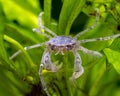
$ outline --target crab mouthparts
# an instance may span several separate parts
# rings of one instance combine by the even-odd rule
[[[55,55],[58,55],[60,52],[63,56],[65,51],[64,48],[61,47],[60,49],[59,47]]]

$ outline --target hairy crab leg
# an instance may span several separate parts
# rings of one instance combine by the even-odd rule
[[[74,54],[75,58],[74,71],[72,77],[70,79],[73,81],[81,76],[84,72],[84,70],[82,66],[82,61],[80,56],[78,52],[75,52]]]
[[[97,55],[98,56],[102,56],[102,54],[96,51],[90,50],[81,46],[80,45],[78,50],[80,50],[84,52],[84,53],[93,54]]]
[[[30,46],[24,47],[24,50],[27,50],[39,47],[45,45],[46,43],[44,41],[44,43],[32,45]],[[11,59],[13,59],[23,51],[19,50],[13,54],[9,59],[13,60]]]
[[[50,52],[48,50],[47,48],[43,54],[42,61],[41,59],[41,64],[44,64],[44,68],[48,70],[49,71],[54,72],[58,71],[61,66],[59,66],[61,65],[57,66],[54,64],[52,64],[50,56],[51,56]]]
[[[48,28],[44,26],[43,27],[42,21],[42,17],[44,13],[45,12],[41,12],[39,15],[38,19],[38,23],[39,27],[38,29],[34,28],[33,29],[34,32],[41,33],[46,36],[46,37],[51,38],[51,36],[45,33],[39,31],[43,31],[41,29],[45,30],[46,31],[50,34],[55,37],[56,36],[58,36],[54,33],[56,32],[54,32]]]
[[[40,65],[39,72],[40,79],[42,86],[43,90],[46,92],[47,96],[51,96],[47,89],[47,87],[42,75],[42,71],[44,66],[45,65],[41,63]]]
[[[93,29],[97,26],[99,20],[100,14],[99,13],[99,9],[98,8],[94,9],[96,10],[96,20],[93,26],[90,27],[86,29],[74,36],[75,40],[76,39],[82,35],[83,34]]]
[[[36,28],[31,29],[34,30],[32,31],[40,34],[48,38],[53,38],[51,36],[43,32],[40,31],[43,31]],[[43,28],[43,30],[44,30],[44,29]]]
[[[116,35],[104,37],[95,38],[91,39],[80,40],[77,42],[81,43],[92,42],[99,41],[103,41],[113,39],[119,37],[120,37],[120,34],[116,34]]]
[[[46,93],[48,96],[50,96],[49,91],[48,93],[47,87],[42,75],[42,71],[43,67],[47,70],[51,72],[55,72],[58,71],[61,67],[62,66],[57,66],[54,64],[52,64],[50,57],[50,52],[48,50],[47,48],[43,54],[42,60],[41,61],[39,70],[40,80],[42,84],[43,89]]]

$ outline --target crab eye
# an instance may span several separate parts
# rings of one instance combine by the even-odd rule
[[[53,44],[51,47],[51,50],[54,50],[55,48],[55,46]]]
[[[73,48],[72,45],[66,45],[67,49],[70,50]]]

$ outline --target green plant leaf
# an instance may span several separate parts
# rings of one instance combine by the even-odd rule
[[[49,40],[46,37],[46,41],[44,37],[39,34],[32,32],[32,28],[38,28],[38,16],[41,11],[41,7],[45,14],[43,16],[43,24],[51,30],[56,32],[56,34],[69,36],[70,31],[70,35],[74,35],[94,24],[96,15],[94,10],[96,7],[100,9],[100,19],[96,28],[79,37],[78,40],[85,39],[101,37],[110,36],[119,32],[120,12],[119,2],[115,0],[107,0],[107,4],[105,0],[45,0],[0,0],[0,96],[31,96],[34,94],[34,96],[45,96],[45,92],[41,88],[38,71],[39,69],[40,60],[42,59],[43,53],[45,46],[44,46],[26,51],[24,50],[24,46],[29,46],[37,43],[46,42]],[[88,54],[80,51],[79,54],[81,55],[82,61],[81,61],[84,68],[84,74],[80,78],[76,79],[77,86],[73,87],[75,86],[69,81],[69,78],[72,74],[74,70],[74,56],[72,52],[61,55],[60,54],[56,55],[54,54],[55,52],[52,53],[51,58],[52,62],[58,61],[58,64],[63,63],[62,67],[59,71],[55,73],[43,71],[43,77],[47,86],[48,90],[52,96],[89,96],[87,95],[96,96],[116,96],[115,91],[119,86],[120,77],[117,73],[120,73],[119,63],[120,51],[120,39],[115,39],[107,41],[102,41],[90,42],[80,45],[88,49],[103,52],[103,48],[106,56],[101,57],[99,57],[93,54]],[[12,60],[7,59],[16,51],[21,49],[22,53]],[[107,57],[108,62],[106,62],[106,57]],[[4,35],[4,40],[2,39]],[[31,68],[31,66],[35,66]],[[26,95],[26,91],[28,94]],[[114,67],[113,69],[112,64]]]
[[[15,74],[9,71],[7,70],[9,69],[7,69],[3,66],[0,65],[0,86],[1,84],[0,91],[0,95],[3,96],[19,96],[19,95],[23,96],[23,93],[25,93],[29,91],[28,85],[24,83],[21,82],[15,75]],[[4,64],[6,64],[5,62]]]
[[[46,27],[50,27],[51,19],[51,0],[44,0],[44,14],[45,12],[44,19]]]
[[[120,61],[119,56],[120,58],[120,52],[112,50],[108,48],[105,48],[104,51],[105,55],[107,56],[108,62],[112,64],[116,71],[120,74]]]
[[[22,52],[23,52],[27,60],[27,62],[29,62],[31,69],[34,65],[34,64],[31,59],[27,53],[24,49],[18,42],[11,38],[6,35],[4,35],[4,39],[9,42],[17,46],[17,48],[18,46],[21,51]]]
[[[63,36],[63,34],[68,35],[69,34],[71,26],[72,26],[72,24],[80,12],[82,8],[86,1],[87,0],[64,0],[62,9],[60,14],[59,23],[58,29],[61,35],[61,32]]]
[[[34,14],[29,10],[30,11],[27,10],[23,7],[18,4],[15,4],[17,3],[13,1],[15,0],[11,0],[7,1],[1,0],[2,6],[5,14],[8,19],[12,21],[12,20],[17,21],[20,25],[24,25],[24,27],[30,28],[31,27],[32,28],[37,26],[38,24],[37,20],[38,22],[38,20],[36,15]],[[13,10],[14,7],[14,12]],[[7,4],[7,8],[6,6]]]

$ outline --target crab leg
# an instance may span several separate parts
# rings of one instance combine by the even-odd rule
[[[40,79],[42,86],[43,90],[46,92],[47,96],[51,96],[48,91],[47,88],[46,84],[43,78],[42,74],[43,66],[44,66],[41,62],[39,72]]]
[[[96,10],[96,20],[93,26],[90,27],[86,29],[79,33],[75,36],[73,37],[76,39],[82,35],[83,34],[93,29],[97,26],[99,20],[100,14],[99,13],[99,9],[98,8],[94,9]]]
[[[102,37],[89,39],[81,40],[80,39],[79,43],[84,43],[89,42],[102,41],[113,39],[119,37],[120,37],[120,34],[116,34],[112,36]]]
[[[50,52],[46,49],[44,53],[43,54],[43,55],[40,66],[39,70],[40,80],[42,84],[43,89],[46,93],[48,96],[50,96],[49,92],[48,92],[46,84],[43,78],[42,73],[43,67],[48,70],[52,72],[54,72],[58,71],[59,68],[60,67],[53,64],[52,63],[50,57]]]
[[[74,54],[75,58],[74,71],[72,76],[71,79],[74,80],[80,77],[84,72],[84,70],[82,66],[82,61],[80,56],[78,52],[75,52]]]
[[[84,52],[84,53],[93,54],[97,55],[98,56],[102,56],[102,54],[96,51],[90,50],[81,46],[80,45],[78,50],[80,50]]]
[[[52,64],[50,57],[51,54],[50,53],[48,50],[49,49],[46,49],[43,55],[41,62],[41,64],[43,64],[45,69],[46,69],[52,72],[56,72],[59,68],[59,65],[58,67],[54,64]]]
[[[46,31],[53,36],[58,36],[54,33],[56,32],[54,32],[48,28],[44,26],[43,27],[42,21],[42,17],[44,13],[45,12],[41,12],[39,15],[38,20],[39,28],[37,29],[38,28],[33,28],[33,31],[38,33],[42,33],[44,35],[49,38],[51,38],[51,36],[45,33],[39,31],[42,31],[42,29]]]
[[[30,46],[24,47],[24,50],[27,50],[39,47],[45,45],[46,43],[44,41],[44,43],[32,45]],[[13,59],[23,51],[19,50],[13,54],[10,58],[12,60]]]

